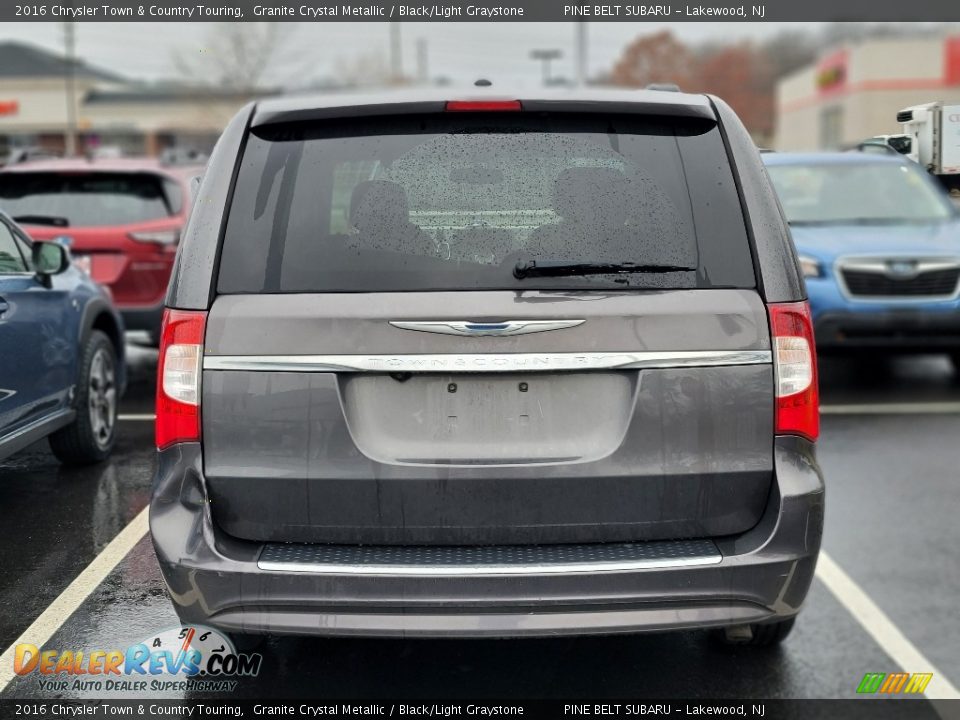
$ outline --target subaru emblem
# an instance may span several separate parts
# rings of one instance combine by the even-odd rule
[[[893,260],[886,263],[887,275],[892,278],[901,279],[906,279],[914,277],[917,273],[917,262],[913,260]]]

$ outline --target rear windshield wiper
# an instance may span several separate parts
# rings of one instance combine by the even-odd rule
[[[69,221],[66,217],[39,215],[20,215],[12,218],[16,223],[30,225],[47,225],[57,227],[69,227]]]
[[[554,276],[558,277],[609,274],[649,273],[651,274],[696,271],[695,267],[655,264],[639,264],[631,262],[612,263],[530,260],[518,262],[514,268],[513,273],[516,278],[520,279],[539,276]]]

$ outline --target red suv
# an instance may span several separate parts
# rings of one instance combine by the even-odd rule
[[[200,166],[169,166],[153,158],[96,160],[74,159],[34,161],[6,167],[0,172],[0,207],[19,222],[36,240],[56,240],[69,246],[78,266],[90,273],[95,281],[109,288],[128,330],[146,330],[155,340],[158,336],[164,298],[181,231],[189,212],[191,178],[203,172]]]

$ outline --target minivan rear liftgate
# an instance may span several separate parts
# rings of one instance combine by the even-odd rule
[[[756,523],[768,498],[772,466],[772,376],[766,309],[752,291],[679,291],[662,293],[613,295],[487,292],[391,295],[374,305],[362,295],[234,296],[217,299],[207,321],[202,389],[204,464],[215,520],[229,535],[250,540],[316,543],[453,545],[567,543],[707,537],[741,533]],[[527,332],[495,333],[496,323],[477,323],[479,337],[448,330],[482,314]],[[444,313],[423,321],[425,310],[443,307]]]

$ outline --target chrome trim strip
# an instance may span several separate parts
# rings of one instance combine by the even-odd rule
[[[949,256],[926,256],[907,253],[902,254],[892,253],[887,255],[844,255],[837,258],[833,265],[834,276],[841,293],[848,300],[865,303],[904,304],[960,300],[960,279],[952,293],[945,295],[857,295],[850,291],[843,273],[845,269],[864,272],[873,272],[887,278],[891,278],[887,271],[888,261],[907,260],[917,262],[917,271],[914,277],[923,272],[956,268],[960,268],[960,258]]]
[[[661,368],[768,364],[773,361],[770,350],[742,350],[738,351],[715,351],[548,353],[371,355],[204,355],[203,370],[219,370],[277,372],[367,372],[380,373],[413,372],[421,373],[434,372],[486,373],[497,372],[530,372]]]
[[[584,318],[575,320],[520,320],[483,322],[479,321],[390,321],[390,325],[400,329],[443,334],[474,337],[493,336],[511,336],[535,333],[575,327],[585,323]]]
[[[957,269],[960,265],[957,261],[929,261],[911,258],[899,258],[891,257],[883,260],[842,261],[841,268],[845,269],[879,274],[892,279],[911,279],[922,273],[940,270]],[[908,273],[901,276],[890,273],[890,263],[899,261],[912,263],[914,267]]]
[[[619,562],[556,563],[537,565],[445,565],[436,566],[372,565],[351,565],[265,561],[258,560],[258,568],[265,571],[341,575],[443,577],[461,577],[521,575],[568,574],[624,572],[652,569],[674,568],[720,564],[722,557],[719,552],[708,556],[656,559],[642,559]]]

